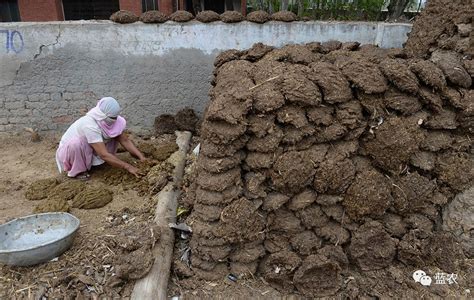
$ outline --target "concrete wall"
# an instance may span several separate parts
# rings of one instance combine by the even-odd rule
[[[103,96],[114,96],[122,104],[124,116],[128,119],[130,126],[135,129],[151,127],[155,116],[164,113],[173,113],[185,106],[189,106],[200,112],[205,108],[213,66],[213,60],[219,52],[229,49],[246,49],[259,42],[275,46],[281,46],[288,43],[305,43],[313,41],[326,41],[331,39],[377,44],[382,47],[401,47],[411,28],[409,24],[321,22],[295,22],[291,23],[271,22],[262,25],[246,22],[227,24],[219,22],[208,24],[193,22],[181,24],[170,22],[158,25],[137,23],[126,25],[114,24],[108,21],[79,21],[75,22],[29,23],[0,23],[0,132],[20,129],[24,126],[32,126],[44,130],[62,129],[92,106]]]

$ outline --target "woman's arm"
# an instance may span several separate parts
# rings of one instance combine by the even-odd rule
[[[139,150],[128,137],[127,134],[123,133],[117,137],[117,140],[129,153],[142,161],[146,160],[145,156],[139,151]]]
[[[119,158],[112,154],[108,152],[103,142],[98,142],[100,143],[92,143],[90,144],[100,158],[111,165],[115,167],[122,168],[126,170],[132,174],[138,177],[141,175],[139,169],[119,159]]]

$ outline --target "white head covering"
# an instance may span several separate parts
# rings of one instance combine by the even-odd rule
[[[95,107],[88,112],[87,115],[90,116],[97,121],[105,121],[108,123],[112,123],[115,121],[109,118],[116,118],[119,114],[121,110],[119,103],[115,99],[111,97],[105,97],[100,99],[96,107]]]
[[[100,110],[108,117],[112,117],[114,118],[118,116],[121,110],[119,103],[113,98],[111,97],[105,97],[100,100],[99,105]]]

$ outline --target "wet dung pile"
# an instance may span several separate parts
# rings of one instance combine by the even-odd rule
[[[298,18],[295,13],[294,13],[290,11],[278,11],[280,12],[273,13],[271,16],[271,20],[278,21],[288,22],[297,21],[298,19]]]
[[[70,206],[67,201],[63,197],[57,196],[51,196],[36,206],[33,210],[34,213],[38,213],[57,212],[69,212],[70,210]]]
[[[113,200],[113,192],[108,189],[104,186],[96,186],[94,187],[89,187],[77,194],[74,198],[72,202],[72,207],[76,208],[87,209],[91,209],[100,208],[104,206]]]
[[[411,32],[405,46],[406,53],[413,56],[425,58],[436,49],[450,50],[467,54],[474,55],[474,47],[469,44],[470,35],[472,37],[472,25],[474,13],[474,7],[471,0],[459,0],[455,1],[447,0],[431,0],[427,2],[426,7],[416,19]]]
[[[151,158],[159,161],[163,161],[170,157],[174,152],[178,150],[178,145],[174,142],[167,142],[158,144],[146,142],[144,142],[139,144],[139,148],[143,154],[147,157],[151,157]]]
[[[139,168],[144,176],[138,178],[127,171],[123,169],[116,168],[109,166],[101,166],[97,168],[92,175],[106,185],[114,186],[118,186],[124,190],[133,190],[137,191],[139,196],[152,195],[158,192],[167,184],[171,177],[174,167],[165,160],[173,153],[169,150],[178,146],[175,144],[163,145],[166,149],[160,152],[163,157],[163,152],[167,153],[162,162],[155,161],[137,162],[133,162],[128,158],[122,158],[125,160]],[[155,151],[161,149],[157,146]]]
[[[49,186],[47,190],[43,191],[47,193],[47,198],[35,206],[34,211],[35,213],[56,212],[70,212],[70,206],[68,201],[72,200],[77,195],[86,189],[87,184],[81,181],[73,179],[68,179],[60,183],[56,180],[55,184]],[[52,179],[47,179],[44,181],[48,180],[52,181]],[[35,182],[37,183],[41,181]]]
[[[177,112],[175,115],[169,114],[163,114],[156,117],[154,123],[155,132],[157,135],[164,134],[172,134],[178,130],[185,131],[189,131],[195,133],[198,129],[199,119],[193,109],[187,107]]]
[[[215,12],[210,10],[205,10],[207,11],[202,11],[197,14],[196,19],[197,20],[201,22],[206,23],[218,21],[220,20],[220,16],[219,14]]]
[[[114,13],[110,16],[110,20],[117,23],[127,24],[137,22],[139,19],[140,18],[133,13],[133,12],[125,10],[121,10]]]
[[[220,15],[220,18],[222,22],[227,23],[234,23],[243,21],[245,18],[242,14],[236,11],[226,11]]]
[[[140,17],[140,21],[141,21],[144,23],[163,23],[167,21],[168,20],[168,16],[162,12],[154,10],[150,10],[143,13]]]
[[[137,191],[140,196],[146,195],[149,189],[147,181],[143,178],[138,178],[124,169],[117,168],[107,165],[97,167],[92,176],[95,177],[107,185],[114,186],[119,186],[125,190],[131,189]],[[141,170],[142,173],[146,175],[155,164],[156,166],[156,162],[132,162],[129,158],[128,162],[133,164],[136,167]]]
[[[178,130],[185,131],[189,131],[193,133],[196,133],[199,120],[199,119],[194,110],[190,108],[186,107],[186,108],[182,109],[175,114],[174,119]]]
[[[257,11],[254,11],[248,14],[247,17],[247,21],[253,22],[256,23],[264,23],[270,20],[271,18],[269,14],[265,11],[261,10]]]
[[[25,198],[29,200],[39,200],[43,199],[47,197],[50,190],[58,184],[59,184],[59,181],[55,178],[48,178],[46,179],[41,179],[34,182],[30,184],[30,186],[26,189],[25,194]]]
[[[149,190],[151,194],[156,194],[164,188],[168,182],[172,180],[172,175],[174,170],[174,166],[168,162],[163,162],[152,167],[146,176],[147,182],[148,182]]]
[[[87,185],[85,182],[79,180],[73,179],[68,179],[51,189],[48,194],[48,197],[60,197],[67,200],[72,200],[77,194],[85,189]]]
[[[189,12],[181,10],[178,10],[169,16],[169,19],[176,22],[187,22],[195,18],[194,17],[190,12]]]
[[[179,147],[178,146],[175,142],[171,142],[167,143],[156,146],[153,156],[154,158],[160,161],[163,161],[169,158],[173,153],[177,151]]]
[[[155,130],[156,134],[171,134],[178,130],[175,120],[173,115],[169,114],[163,114],[155,118],[154,125]]]
[[[256,274],[281,291],[299,293],[308,297],[343,295],[354,298],[381,294],[409,298],[421,292],[441,296],[462,294],[465,287],[470,285],[466,258],[473,258],[466,226],[461,231],[459,222],[448,222],[443,216],[453,214],[454,207],[466,207],[467,197],[463,196],[474,185],[472,84],[464,75],[460,58],[453,52],[434,53],[429,59],[408,59],[402,51],[332,41],[324,44],[288,45],[277,50],[258,43],[246,51],[226,51],[216,58],[213,86],[201,129],[201,149],[197,162],[197,171],[186,197],[194,199],[193,211],[186,221],[193,227],[191,266],[193,273],[206,280],[220,280],[230,273],[243,277]],[[414,284],[411,275],[416,269],[458,274],[458,286],[427,290],[420,284]]]

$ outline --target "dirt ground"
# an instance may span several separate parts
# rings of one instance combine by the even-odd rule
[[[28,134],[17,135],[13,136],[9,134],[0,134],[1,153],[0,162],[2,166],[2,172],[0,172],[0,223],[3,223],[11,219],[33,213],[32,202],[26,199],[24,195],[26,187],[32,182],[41,178],[53,177],[59,175],[57,169],[54,158],[57,138],[53,136],[49,136],[39,143],[30,142]]]
[[[113,193],[113,200],[102,208],[90,209],[70,208],[70,212],[81,220],[81,225],[72,247],[55,261],[31,267],[16,267],[0,266],[0,299],[37,299],[41,297],[87,299],[98,297],[128,297],[131,293],[135,280],[147,273],[151,264],[151,247],[159,238],[159,232],[154,230],[153,217],[155,203],[149,195],[139,196],[140,187],[108,179],[111,184],[107,186]],[[2,170],[0,174],[0,225],[18,217],[32,214],[35,206],[45,200],[26,200],[25,192],[30,184],[40,178],[56,178],[64,180],[57,172],[54,155],[60,135],[54,134],[42,135],[42,142],[34,143],[29,140],[29,134],[0,134],[0,146]],[[224,297],[239,295],[243,297],[264,297],[272,298],[282,295],[259,278],[234,281],[227,279],[217,282],[209,282],[198,280],[179,281],[174,271],[172,271],[168,290],[169,296],[182,295],[185,299],[215,296]],[[104,167],[91,172],[92,179],[86,185],[96,186],[105,184],[100,177],[106,174]],[[152,142],[135,137],[136,144]],[[193,138],[191,150],[199,143],[199,138]],[[168,135],[158,140],[169,142],[173,135]],[[120,153],[121,158],[128,158],[124,154]]]
[[[153,231],[154,226],[152,222],[155,204],[150,196],[140,196],[133,186],[120,183],[107,185],[108,189],[113,192],[113,200],[104,207],[93,209],[70,208],[70,212],[81,220],[81,225],[72,247],[56,261],[30,267],[0,267],[0,298],[4,299],[37,297],[61,298],[70,297],[78,299],[106,295],[110,297],[125,297],[130,295],[135,279],[142,277],[147,273],[153,262],[151,251],[152,246],[159,238],[159,231]],[[40,143],[29,142],[29,136],[24,134],[14,135],[2,134],[0,138],[2,172],[0,176],[0,224],[15,218],[32,214],[35,206],[45,200],[26,200],[25,191],[30,184],[40,178],[56,177],[61,180],[66,179],[58,173],[54,159],[58,135],[45,135]],[[92,179],[86,182],[86,186],[103,186],[100,169],[97,171],[91,170]],[[127,157],[121,153],[122,158]]]

